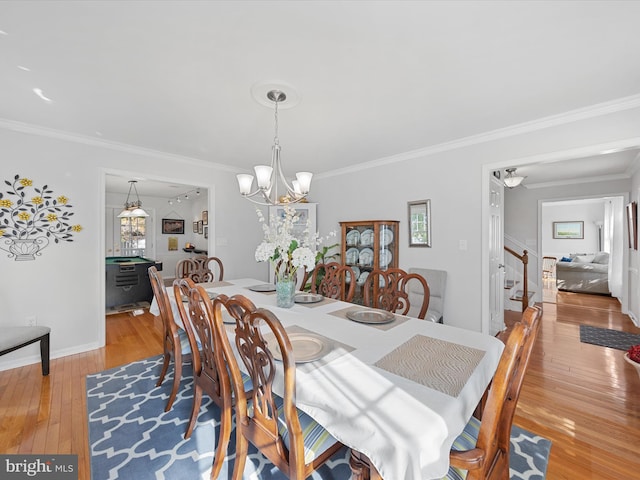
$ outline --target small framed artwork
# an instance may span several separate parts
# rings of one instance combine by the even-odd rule
[[[184,234],[184,225],[185,221],[181,219],[162,219],[162,234]]]
[[[193,233],[198,233],[198,221],[194,221],[193,224]]]
[[[204,226],[204,238],[207,239],[208,239],[208,226]]]
[[[197,222],[198,224],[198,232],[199,234],[203,234],[203,221],[201,220]]]
[[[430,199],[424,200],[408,202],[409,247],[431,247],[431,216]]]
[[[553,239],[584,239],[584,221],[566,221],[564,222],[553,222]]]
[[[626,205],[628,231],[629,247],[635,250],[638,250],[638,238],[637,215],[637,202],[634,201]]]
[[[208,210],[207,212],[206,210],[202,212],[202,220],[204,226],[208,225]]]

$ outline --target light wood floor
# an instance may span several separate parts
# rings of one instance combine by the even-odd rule
[[[621,314],[616,300],[600,296],[559,293],[555,304],[545,302],[542,327],[525,380],[514,422],[553,441],[547,478],[551,480],[615,480],[640,478],[640,457],[637,452],[640,444],[640,378],[634,369],[623,361],[621,351],[579,343],[579,323],[639,333],[627,317]],[[39,364],[0,372],[0,453],[73,453],[79,455],[79,480],[90,479],[85,391],[85,375],[161,353],[161,324],[151,315],[132,316],[121,314],[107,317],[107,347],[92,352],[53,360],[49,377],[41,377]]]

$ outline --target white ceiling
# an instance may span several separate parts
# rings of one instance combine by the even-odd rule
[[[639,1],[442,1],[115,1],[4,1],[0,2],[0,118],[156,150],[245,169],[269,161],[273,130],[273,110],[259,104],[252,96],[252,88],[267,83],[289,84],[299,100],[295,108],[280,110],[280,139],[286,171],[326,172],[633,95],[640,94],[640,68]],[[630,167],[622,158],[635,158],[635,150],[590,171],[595,176]],[[563,169],[571,176],[584,175],[586,165],[603,164],[593,157]],[[519,169],[533,183],[536,173],[532,166]],[[561,167],[554,174],[548,165],[543,172],[558,180]],[[36,87],[48,101],[35,94]]]

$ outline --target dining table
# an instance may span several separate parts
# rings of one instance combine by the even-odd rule
[[[495,373],[504,345],[495,337],[478,332],[381,311],[333,299],[301,295],[292,308],[277,308],[275,291],[261,280],[246,278],[201,284],[213,297],[218,294],[247,296],[256,306],[270,309],[282,323],[290,338],[296,363],[296,405],[320,424],[335,438],[353,450],[364,454],[384,480],[416,480],[439,479],[446,476],[449,466],[449,452],[455,439],[463,430]],[[177,323],[182,324],[172,287],[167,289]],[[283,392],[283,375],[276,375],[273,388],[275,393]],[[160,314],[154,298],[150,308],[151,314]]]

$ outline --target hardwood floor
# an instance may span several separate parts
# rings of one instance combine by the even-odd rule
[[[579,323],[639,333],[628,318],[621,314],[616,300],[606,297],[565,293],[557,293],[556,303],[545,303],[541,330],[524,383],[515,420],[516,424],[551,439],[553,443],[547,477],[551,480],[583,480],[587,479],[612,480],[640,478],[640,458],[637,453],[640,442],[640,378],[633,367],[624,362],[621,351],[579,343]],[[89,467],[85,375],[161,353],[161,324],[150,314],[135,316],[120,314],[107,317],[107,347],[90,352],[52,360],[50,377],[41,377],[39,364],[0,372],[0,453],[73,453],[79,455],[79,480],[90,480]]]

